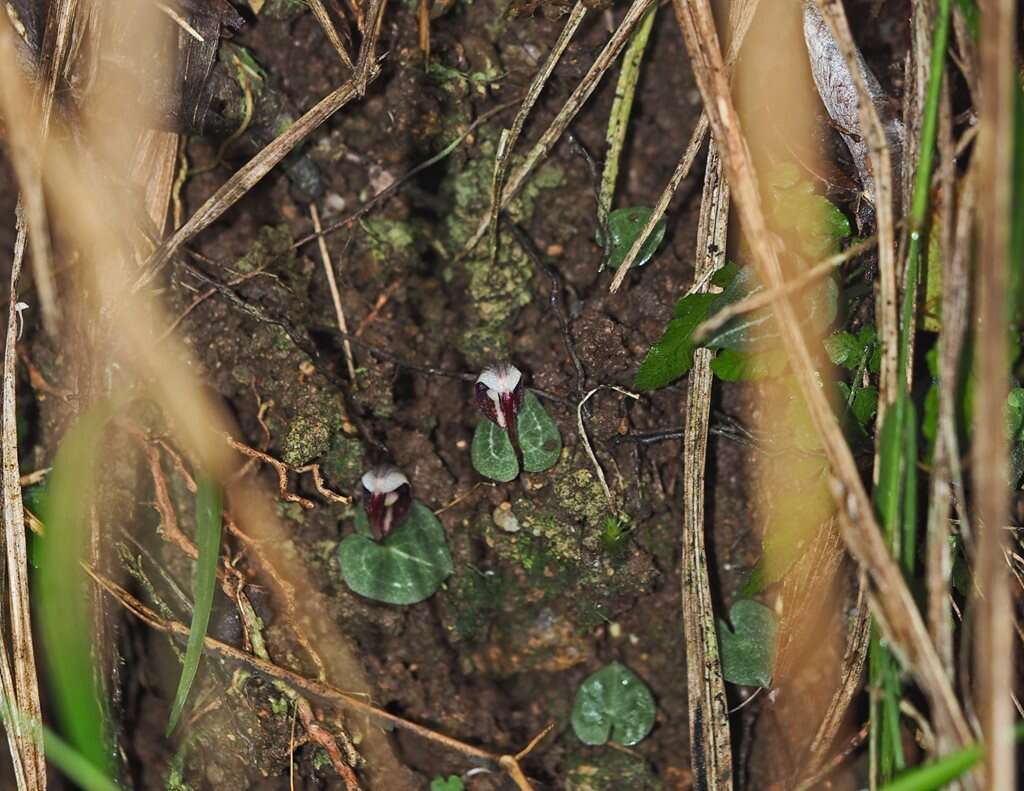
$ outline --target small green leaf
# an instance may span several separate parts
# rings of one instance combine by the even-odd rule
[[[589,745],[602,745],[610,740],[624,746],[634,745],[647,736],[654,724],[656,709],[652,694],[646,684],[630,670],[618,662],[613,662],[584,680],[577,692],[571,718],[574,731],[581,741]]]
[[[481,474],[498,482],[507,482],[512,480],[519,474],[519,465],[515,450],[506,431],[488,419],[484,419],[477,425],[471,445],[471,459],[473,467]]]
[[[843,241],[852,235],[852,228],[848,219],[839,208],[825,197],[814,193],[810,182],[798,181],[774,192],[772,203],[772,215],[780,231],[791,237],[798,249],[810,258],[819,258],[838,252]]]
[[[717,299],[717,295],[699,293],[689,295],[681,299],[676,306],[676,318],[669,323],[661,339],[649,350],[635,377],[634,387],[641,390],[650,390],[663,387],[688,372],[692,366],[694,349],[693,332],[707,316],[710,305]]]
[[[222,521],[223,515],[221,490],[217,482],[204,475],[198,475],[196,501],[196,530],[198,557],[196,564],[193,592],[193,610],[189,635],[178,686],[173,702],[165,734],[169,736],[176,726],[186,702],[200,662],[217,583],[216,573],[219,557]]]
[[[562,447],[562,440],[556,423],[548,414],[534,393],[527,392],[521,409],[517,418],[517,435],[523,458],[523,467],[528,472],[541,472],[553,466],[559,459]]]
[[[617,269],[622,263],[651,216],[652,209],[641,206],[616,209],[608,215],[607,224],[608,239],[603,239],[603,235],[599,232],[597,242],[606,250],[602,267]],[[641,248],[634,263],[634,267],[641,267],[651,259],[664,238],[666,227],[666,221],[663,217],[655,225],[651,233]]]
[[[434,778],[431,783],[430,787],[430,791],[464,791],[465,787],[459,776],[451,775],[446,779],[440,776]]]
[[[344,539],[337,550],[343,577],[351,590],[368,598],[390,604],[405,605],[417,603],[431,596],[453,571],[452,561],[447,548],[444,529],[431,511],[418,501],[414,501],[406,519],[379,543],[363,532],[358,532]],[[357,532],[360,523],[357,515]]]
[[[838,387],[840,391],[843,403],[861,431],[866,434],[876,415],[878,402],[878,390],[874,387],[858,387],[852,390],[850,386],[844,382],[838,382]]]
[[[787,362],[786,354],[781,348],[773,347],[762,351],[744,352],[723,348],[710,363],[711,370],[722,381],[755,381],[779,376],[785,369]]]
[[[824,339],[824,347],[832,363],[852,371],[857,371],[863,366],[872,371],[877,372],[879,349],[877,339],[877,334],[873,326],[867,325],[859,331],[857,335],[844,331],[837,332]]]
[[[769,687],[773,670],[777,625],[776,617],[769,608],[751,599],[740,599],[733,604],[729,616],[732,626],[732,630],[724,621],[718,620],[718,634],[724,679],[736,685]]]

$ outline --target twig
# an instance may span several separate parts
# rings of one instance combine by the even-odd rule
[[[607,226],[607,218],[613,204],[620,157],[624,146],[642,61],[658,9],[655,5],[647,14],[632,35],[623,58],[606,132],[606,150],[604,166],[601,177],[598,200],[598,227],[605,230]]]
[[[516,196],[536,167],[546,156],[595,89],[606,72],[618,56],[634,28],[655,0],[634,0],[618,28],[606,44],[591,67],[524,160],[508,179],[501,194],[500,208],[504,208]],[[491,212],[488,211],[462,250],[462,255],[468,254],[488,230],[491,223]]]
[[[309,0],[309,6],[332,46],[345,66],[354,71],[356,67],[343,44],[322,0]]]
[[[367,214],[380,203],[388,198],[421,172],[451,155],[472,132],[496,115],[514,106],[519,100],[515,99],[490,109],[481,115],[439,152],[418,165],[376,194],[354,212],[340,220],[332,222],[325,226],[321,232],[308,234],[292,244],[294,250],[321,236],[325,236],[343,228],[350,226]]]
[[[711,351],[697,348],[688,383],[683,452],[683,516],[680,542],[682,561],[681,584],[683,632],[685,644],[688,689],[688,717],[692,765],[700,775],[697,785],[727,791],[732,788],[732,751],[729,726],[729,714],[722,673],[705,546],[705,474],[712,387]],[[695,279],[704,280],[703,292],[707,290],[706,274],[724,265],[731,191],[724,178],[717,146],[711,142],[705,174],[695,256]]]
[[[585,450],[594,467],[607,500],[609,509],[614,512],[617,508],[609,488],[602,468],[595,454],[586,431],[583,416],[583,408],[589,399],[602,389],[611,389],[633,399],[639,399],[638,395],[622,388],[610,385],[600,385],[585,394],[576,406],[577,422],[577,428]]]
[[[706,110],[702,109],[700,116],[685,150],[673,173],[653,209],[651,215],[616,272],[609,288],[610,293],[616,293],[651,232],[664,215],[671,200],[683,179],[687,177],[708,132],[708,118]],[[737,57],[756,10],[759,0],[746,0],[741,4],[737,3],[729,14],[736,22],[726,62],[730,67]]]
[[[309,510],[314,508],[315,504],[310,500],[288,490],[288,470],[298,473],[311,472],[315,487],[320,494],[331,501],[346,505],[351,503],[351,498],[334,492],[326,487],[318,464],[310,464],[299,467],[293,467],[278,460],[269,454],[251,447],[226,434],[225,439],[228,445],[237,451],[249,457],[266,463],[273,467],[278,477],[279,493],[282,499],[299,504],[304,509]]]
[[[839,266],[872,248],[877,244],[877,237],[873,236],[864,240],[842,252],[826,258],[791,280],[786,281],[782,286],[766,289],[725,307],[700,324],[694,332],[695,340],[705,339],[727,323],[738,316],[767,307],[783,295],[792,296],[808,285],[827,275]]]
[[[835,476],[832,490],[842,518],[844,540],[853,555],[866,567],[879,594],[874,598],[884,616],[886,634],[917,677],[930,700],[935,716],[946,719],[964,745],[973,739],[950,681],[943,671],[920,614],[900,570],[890,554],[878,526],[872,504],[859,477],[856,463],[816,375],[813,359],[790,300],[783,294],[774,304],[778,326],[800,390]],[[673,0],[715,139],[719,143],[740,218],[753,251],[755,263],[766,285],[778,287],[783,281],[778,255],[770,240],[752,164],[719,49],[713,18],[707,0]]]
[[[339,330],[347,336],[348,328],[335,277],[333,266],[322,231],[319,214],[314,201],[308,206],[314,229],[317,235],[318,247],[331,295]],[[346,336],[343,340],[343,350],[347,368],[352,385],[356,385],[356,372],[350,342]]]
[[[1017,783],[1012,704],[1008,694],[1014,683],[1013,605],[1007,571],[1003,562],[1004,536],[998,526],[1005,524],[1007,509],[1007,445],[1005,415],[1009,375],[1007,320],[1011,210],[1013,198],[1014,126],[1016,88],[1016,3],[1011,0],[992,0],[981,5],[979,92],[978,98],[980,130],[976,153],[979,184],[978,211],[981,218],[975,282],[977,306],[977,400],[973,453],[973,477],[978,516],[977,554],[974,573],[980,592],[973,602],[978,618],[974,655],[978,684],[978,704],[986,753],[984,767],[985,787],[993,789],[1010,789]]]
[[[21,271],[27,236],[27,227],[24,213],[17,211],[17,233],[11,274],[2,390],[3,522],[2,544],[4,552],[6,615],[5,620],[10,626],[10,642],[0,633],[0,685],[3,691],[3,709],[14,708],[38,723],[42,718],[36,674],[32,632],[24,511],[20,482],[16,401],[17,287]],[[40,791],[46,788],[46,769],[41,735],[16,720],[6,727],[18,788]]]
[[[491,200],[486,221],[493,238],[493,250],[492,255],[496,255],[496,228],[501,206],[501,193],[504,188],[510,156],[520,136],[525,122],[553,71],[587,12],[586,5],[578,0],[573,7],[564,27],[541,68],[534,74],[519,110],[516,115],[511,126],[501,138],[495,161]]]
[[[134,292],[149,284],[185,243],[210,225],[243,196],[300,143],[331,116],[365,89],[365,81],[355,78],[348,81],[325,97],[231,176],[192,216],[151,254],[142,273],[133,285]],[[366,80],[375,78],[380,70],[373,64],[366,74]]]
[[[468,758],[502,766],[523,791],[531,788],[519,768],[517,755],[502,755],[470,745],[368,704],[352,694],[344,692],[324,682],[307,678],[206,635],[204,642],[206,648],[229,660],[240,662],[271,678],[280,679],[313,696],[344,709],[350,710],[419,736],[437,745],[458,752]],[[182,623],[162,618],[114,582],[90,567],[84,566],[86,572],[96,584],[137,618],[156,630],[187,637],[190,629]]]

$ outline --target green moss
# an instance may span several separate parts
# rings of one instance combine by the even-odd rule
[[[354,437],[350,437],[340,431],[333,435],[324,462],[324,469],[331,482],[337,486],[347,490],[355,487],[365,469],[366,463],[365,449],[362,442]]]
[[[566,791],[618,791],[623,788],[632,791],[661,791],[662,786],[646,760],[639,755],[607,749],[581,755],[571,755],[567,762],[568,769],[565,782]]]
[[[474,568],[459,567],[447,586],[444,597],[451,614],[450,625],[451,636],[456,642],[475,643],[483,639],[492,620],[499,611],[506,584],[502,577],[492,572],[482,572]]]
[[[278,226],[264,226],[260,228],[256,238],[251,245],[245,255],[235,261],[234,268],[241,273],[247,273],[266,269],[272,264],[279,269],[290,269],[288,263],[294,259],[295,253],[292,246],[293,241],[286,225]]]
[[[416,239],[413,228],[409,223],[387,218],[373,218],[363,221],[362,226],[367,235],[366,239],[371,253],[378,261],[385,263],[395,256],[405,257],[416,254]]]
[[[333,427],[330,422],[316,415],[299,415],[290,424],[283,443],[283,461],[287,464],[294,466],[301,466],[314,460],[328,450]]]
[[[472,254],[451,264],[444,274],[448,280],[465,277],[471,309],[468,318],[468,329],[461,335],[460,348],[471,364],[482,364],[504,354],[506,347],[505,337],[507,324],[521,308],[531,301],[530,282],[533,275],[533,265],[510,234],[501,232],[497,258],[492,261],[487,236],[480,241]],[[452,253],[460,252],[472,236],[490,204],[497,135],[493,130],[481,132],[480,154],[449,178],[446,187],[453,201],[453,208],[446,220],[447,249]],[[556,187],[564,182],[564,173],[558,166],[548,164],[541,168],[527,183],[509,208],[509,214],[516,222],[527,223],[533,215],[537,198],[542,191]]]

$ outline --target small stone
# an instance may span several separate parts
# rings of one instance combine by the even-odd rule
[[[511,503],[505,501],[495,508],[492,515],[493,520],[496,526],[505,531],[510,533],[514,533],[520,531],[520,525],[519,521],[511,509]]]
[[[622,627],[620,623],[616,622],[612,622],[609,626],[608,629],[610,637],[614,639],[619,639],[622,635]]]

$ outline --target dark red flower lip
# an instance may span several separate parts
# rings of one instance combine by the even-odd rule
[[[514,435],[517,415],[522,406],[525,394],[524,379],[521,371],[513,365],[503,364],[486,368],[477,378],[475,386],[475,398],[478,408],[485,417]]]
[[[412,504],[411,485],[405,475],[394,466],[381,466],[370,470],[363,475],[361,480],[363,505],[375,540],[382,540],[405,519]]]

